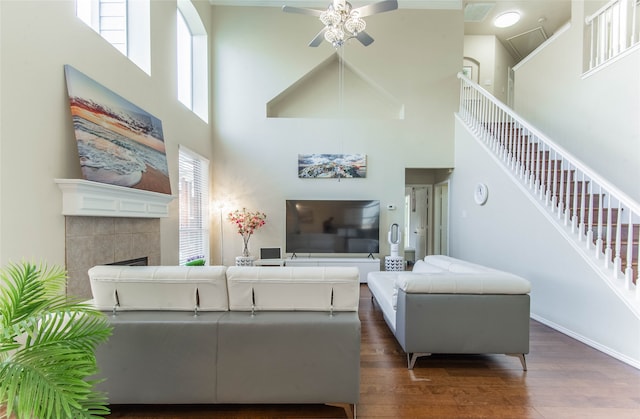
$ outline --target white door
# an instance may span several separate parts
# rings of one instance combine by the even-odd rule
[[[412,185],[405,188],[407,208],[404,210],[407,215],[407,221],[405,231],[405,249],[415,251],[415,260],[419,260],[425,257],[430,251],[431,234],[430,221],[430,203],[432,192],[432,185]]]
[[[433,254],[437,254],[448,255],[448,183],[446,182],[435,185],[434,192],[433,206],[434,208],[434,250]]]
[[[515,72],[514,72],[512,67],[508,67],[508,71],[507,98],[507,105],[511,108],[513,108],[514,104]]]

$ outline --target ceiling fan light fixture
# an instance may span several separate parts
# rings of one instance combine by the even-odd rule
[[[349,39],[355,37],[366,28],[366,22],[361,18],[358,10],[354,10],[349,2],[342,0],[337,0],[330,4],[327,9],[320,14],[319,19],[325,27],[324,38],[335,47],[341,46]]]
[[[330,4],[329,8],[321,13],[319,18],[322,23],[326,26],[334,26],[340,23],[342,19],[341,14],[337,11]]]
[[[516,11],[510,11],[501,14],[497,16],[494,20],[494,26],[500,28],[504,28],[512,26],[517,23],[520,19],[520,13]]]
[[[356,35],[360,32],[364,31],[366,28],[366,22],[362,18],[358,17],[357,13],[353,13],[345,22],[345,29],[355,35]]]
[[[346,0],[332,0],[326,9],[321,10],[283,5],[282,10],[288,13],[296,13],[314,16],[320,20],[324,27],[309,43],[309,47],[316,47],[325,39],[335,47],[342,47],[349,39],[355,39],[361,43],[365,47],[371,44],[374,40],[370,35],[365,32],[367,26],[364,17],[373,15],[398,9],[398,0],[381,0],[375,3],[359,7],[354,9],[351,3]]]
[[[335,47],[340,46],[344,43],[345,39],[345,32],[338,27],[331,27],[324,33],[325,40],[330,43]]]

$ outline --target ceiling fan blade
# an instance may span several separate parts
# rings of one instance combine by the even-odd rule
[[[374,42],[374,39],[364,31],[362,31],[357,34],[356,38],[365,46],[367,46]]]
[[[312,39],[308,46],[311,47],[317,47],[321,44],[324,39],[324,35],[328,28],[326,27],[325,27]]]
[[[290,13],[294,13],[319,17],[322,12],[321,10],[312,9],[296,7],[284,5],[282,8],[283,12]]]
[[[379,13],[395,10],[398,8],[398,4],[397,0],[384,0],[379,2],[368,5],[363,6],[354,10],[359,12],[359,16],[362,17],[368,16]]]

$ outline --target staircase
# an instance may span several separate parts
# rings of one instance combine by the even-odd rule
[[[640,255],[639,241],[640,235],[640,205],[594,172],[566,151],[538,131],[481,87],[460,73],[461,89],[459,116],[468,128],[490,153],[513,174],[514,180],[523,185],[539,207],[609,285],[636,313],[640,316],[640,276],[638,266]]]

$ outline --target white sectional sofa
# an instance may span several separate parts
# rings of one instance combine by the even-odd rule
[[[411,272],[373,272],[368,274],[368,287],[383,313],[384,319],[407,355],[408,368],[412,370],[418,357],[436,353],[453,354],[488,354],[501,353],[519,356],[524,370],[526,370],[525,354],[529,352],[530,283],[519,276],[446,256],[433,255],[416,262]]]
[[[359,374],[360,362],[359,277],[357,268],[321,267],[144,267],[96,266],[89,271],[95,305],[108,316],[113,327],[113,335],[96,352],[101,378],[105,379],[97,388],[106,392],[111,404],[286,403],[324,403],[343,407],[348,417],[354,417],[359,394]]]

